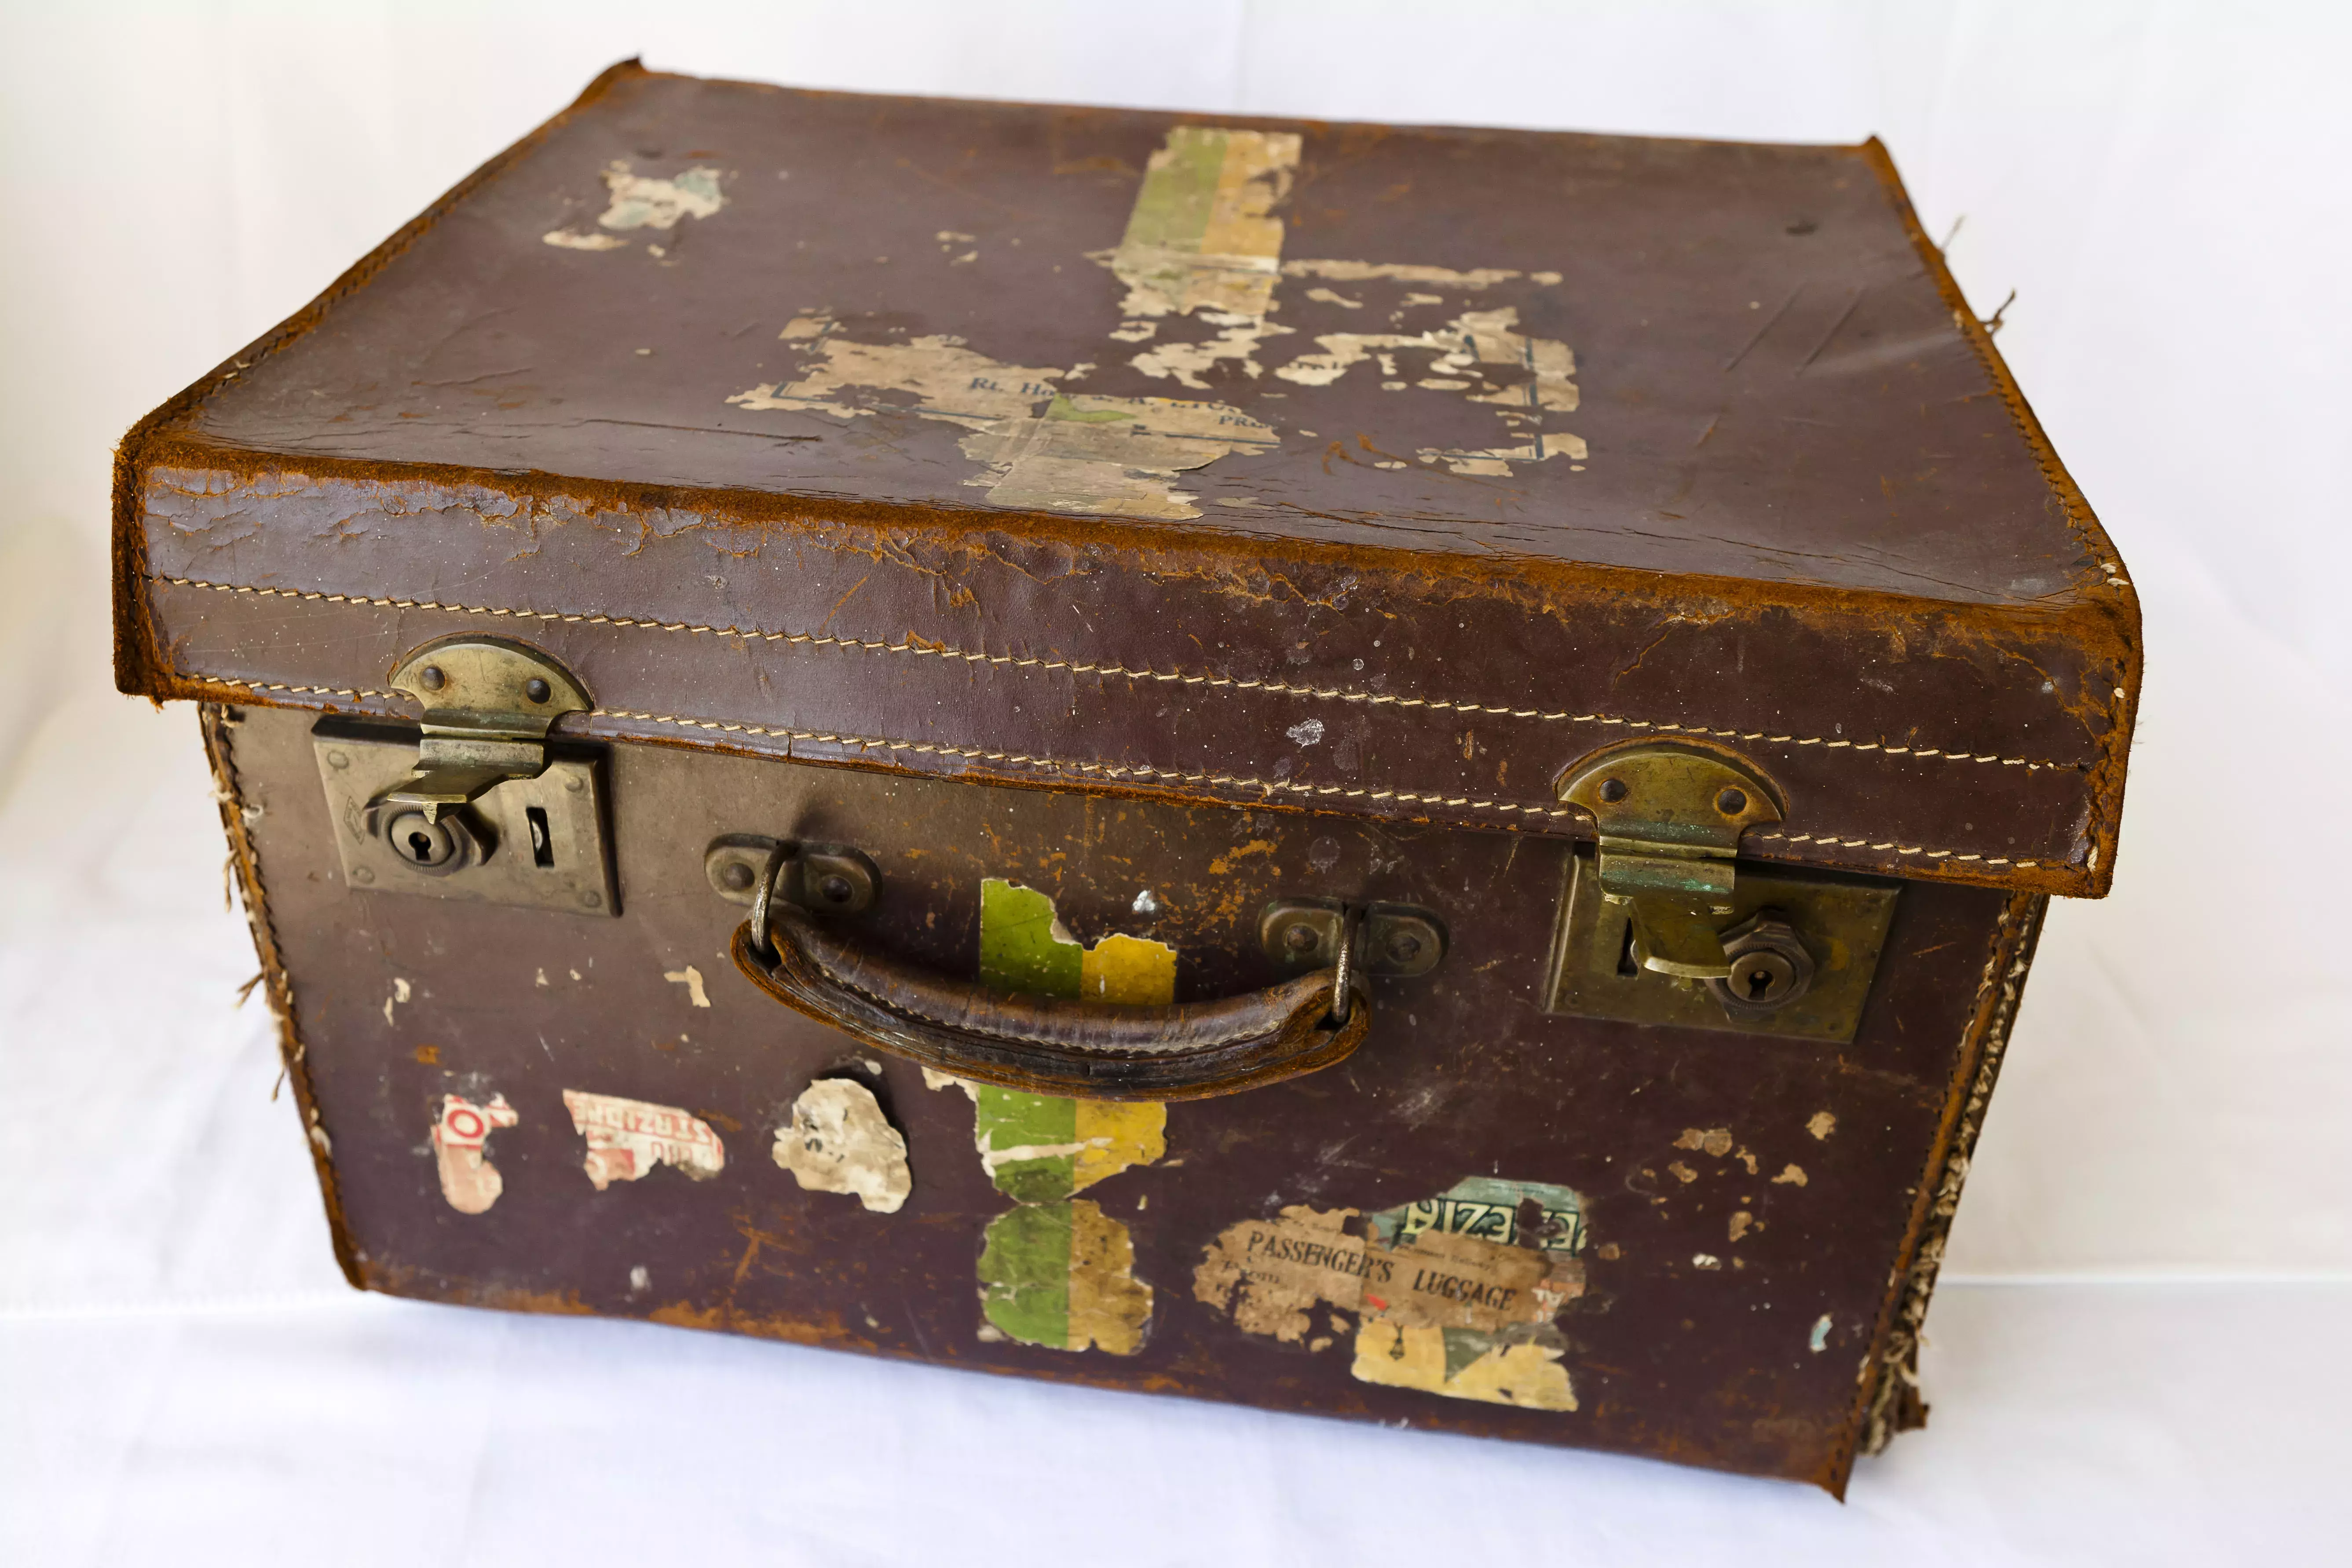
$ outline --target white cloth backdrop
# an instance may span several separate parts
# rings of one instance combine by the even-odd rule
[[[6,7],[0,201],[0,1556],[12,1563],[522,1563],[670,1557],[803,1563],[1381,1562],[1471,1555],[1569,1562],[2236,1561],[2344,1539],[2352,1277],[2352,930],[2336,841],[2352,783],[2347,251],[2352,23],[2336,5],[2004,3],[1538,5],[612,3],[99,4]],[[1885,140],[1981,314],[2016,290],[1999,342],[2138,581],[2147,617],[2147,682],[2114,897],[2054,910],[1928,1328],[1933,1426],[1860,1469],[1846,1509],[1802,1489],[1575,1456],[1037,1386],[628,1325],[513,1319],[353,1297],[341,1287],[260,1005],[234,1005],[254,959],[222,895],[219,838],[191,716],[113,697],[106,677],[103,581],[110,447],[132,419],[290,310],[435,195],[633,52],[659,68],[851,89],[1769,140]]]

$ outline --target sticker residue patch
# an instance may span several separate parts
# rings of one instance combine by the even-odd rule
[[[1563,342],[1529,336],[1518,331],[1516,307],[1465,312],[1439,328],[1418,333],[1334,333],[1317,336],[1318,352],[1301,353],[1273,372],[1279,378],[1307,386],[1327,386],[1358,365],[1375,361],[1383,377],[1411,376],[1422,389],[1458,393],[1470,403],[1488,405],[1538,420],[1546,412],[1573,412],[1579,404],[1573,352]],[[1418,453],[1424,460],[1443,461],[1456,474],[1508,475],[1508,461],[1541,461],[1560,454],[1580,461],[1586,455],[1585,442],[1570,434],[1527,432],[1525,439],[1494,448],[1423,448]],[[1399,356],[1409,350],[1430,356],[1408,372]]]
[[[698,1008],[708,1008],[711,1005],[706,990],[704,978],[697,967],[690,964],[680,970],[664,972],[665,982],[686,985],[690,1005]]]
[[[1088,254],[1125,285],[1121,321],[1106,334],[1141,375],[1206,393],[1216,376],[1261,378],[1260,353],[1297,330],[1275,322],[1277,286],[1285,277],[1323,280],[1304,292],[1307,301],[1386,316],[1391,331],[1320,334],[1273,374],[1301,387],[1325,387],[1362,363],[1376,365],[1383,391],[1439,391],[1494,409],[1502,426],[1494,444],[1419,447],[1418,462],[1464,477],[1509,477],[1515,464],[1586,460],[1588,445],[1573,433],[1543,428],[1549,416],[1577,409],[1574,354],[1566,342],[1521,330],[1517,305],[1464,310],[1440,328],[1403,330],[1408,312],[1454,300],[1512,282],[1546,289],[1561,283],[1559,272],[1328,258],[1281,260],[1286,222],[1278,215],[1302,155],[1297,133],[1195,125],[1172,128],[1150,161],[1117,247]],[[1071,386],[1094,368],[1010,365],[945,333],[896,339],[886,326],[851,337],[831,313],[803,305],[778,336],[801,361],[800,374],[735,393],[726,401],[751,412],[791,412],[845,421],[882,414],[952,423],[968,430],[960,448],[980,469],[965,481],[1005,507],[1176,521],[1202,517],[1198,494],[1177,488],[1177,478],[1228,457],[1279,450],[1279,435],[1267,424],[1223,401],[1084,395]],[[614,165],[606,229],[703,215],[695,203],[719,200],[715,173],[697,169],[668,182],[646,181]],[[551,235],[549,244],[599,245],[610,237]],[[964,243],[960,232],[940,230],[943,254]],[[959,266],[979,256],[967,249],[950,258]],[[1411,468],[1401,458],[1371,466]]]
[[[1528,276],[1536,283],[1548,286],[1559,284],[1562,276],[1556,272],[1538,272],[1528,276],[1516,269],[1475,268],[1465,271],[1430,265],[1368,262],[1344,259],[1300,258],[1286,262],[1281,269],[1286,277],[1318,278],[1334,281],[1360,282],[1381,279],[1474,290]]]
[[[1141,1348],[1154,1300],[1150,1285],[1133,1278],[1133,1244],[1125,1225],[1074,1194],[1126,1169],[1157,1161],[1165,1155],[1165,1105],[1044,1097],[925,1072],[930,1088],[961,1087],[975,1102],[975,1145],[993,1184],[1017,1205],[989,1223],[979,1266],[982,1316],[992,1331],[1021,1342],[1076,1351],[1091,1347],[1124,1355]],[[982,980],[997,990],[1139,1005],[1167,1005],[1173,997],[1175,953],[1164,943],[1115,934],[1086,948],[1062,927],[1050,897],[1003,879],[982,883],[980,939]]]
[[[1174,477],[1236,451],[1272,448],[1277,442],[1270,427],[1228,405],[1210,402],[1063,395],[1055,384],[1068,374],[1058,369],[1003,364],[943,334],[897,343],[868,343],[840,337],[827,318],[803,316],[789,321],[781,336],[821,356],[798,380],[758,385],[726,400],[751,411],[790,410],[849,419],[889,413],[954,424],[970,430],[960,447],[982,471],[965,481],[1002,505],[1164,519],[1198,518],[1197,497],[1174,488]]]
[[[777,1165],[792,1173],[802,1189],[856,1195],[866,1210],[882,1213],[898,1212],[912,1189],[905,1137],[889,1122],[870,1089],[846,1079],[819,1079],[794,1100],[789,1123],[776,1130],[772,1155]]]
[[[1291,1205],[1271,1220],[1248,1220],[1228,1227],[1206,1250],[1192,1281],[1196,1299],[1229,1314],[1243,1330],[1318,1349],[1344,1327],[1339,1313],[1355,1321],[1353,1375],[1362,1381],[1456,1397],[1561,1411],[1577,1408],[1555,1318],[1583,1291],[1581,1199],[1559,1185],[1472,1176],[1433,1198],[1371,1215]]]
[[[1204,310],[1260,319],[1267,313],[1284,237],[1284,225],[1270,210],[1286,194],[1302,146],[1298,134],[1180,125],[1152,155],[1119,246],[1109,257],[1109,267],[1129,290],[1122,308],[1129,319]]]
[[[609,196],[607,209],[598,217],[599,229],[609,231],[652,229],[667,233],[686,217],[705,218],[715,216],[725,205],[719,170],[697,166],[667,179],[635,174],[628,163],[614,160],[601,174]],[[630,243],[612,233],[583,233],[558,228],[542,236],[543,243],[562,248],[597,251],[625,247]]]
[[[963,455],[985,465],[984,472],[964,483],[989,489],[989,499],[1001,504],[1149,518],[1198,518],[1197,495],[1175,489],[1174,477],[1238,451],[1272,449],[1278,444],[1271,428],[1224,404],[1169,399],[1056,395],[1041,416],[1003,420],[961,441]]]
[[[717,1175],[724,1166],[724,1145],[709,1124],[681,1110],[637,1100],[565,1089],[562,1096],[576,1131],[585,1139],[587,1149],[583,1169],[597,1190],[602,1192],[614,1181],[635,1181],[664,1163],[673,1165],[691,1179],[705,1180]]]
[[[517,1126],[519,1118],[501,1094],[495,1094],[483,1105],[455,1094],[445,1095],[432,1133],[441,1188],[449,1205],[462,1213],[475,1215],[490,1209],[503,1191],[503,1178],[487,1157],[486,1143],[492,1131]]]

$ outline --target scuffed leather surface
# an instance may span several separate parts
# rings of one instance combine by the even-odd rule
[[[248,709],[224,730],[271,981],[289,1011],[294,1079],[331,1163],[340,1242],[368,1289],[474,1304],[649,1319],[1017,1373],[1621,1452],[1843,1485],[1899,1293],[1915,1288],[1962,1120],[1992,1087],[1985,1048],[2003,984],[2018,983],[2041,900],[1948,883],[1903,888],[1861,1030],[1846,1046],[1548,1016],[1537,1003],[1569,848],[1559,842],[1310,816],[1130,801],[616,744],[606,757],[621,914],[605,920],[357,889],[344,885],[305,713]],[[981,879],[999,876],[1045,892],[1076,941],[1133,934],[1175,947],[1177,1003],[1228,997],[1279,980],[1257,944],[1256,918],[1269,898],[1338,895],[1432,908],[1450,931],[1445,961],[1421,981],[1370,980],[1374,1014],[1362,1047],[1329,1070],[1170,1109],[1166,1157],[1087,1191],[1122,1216],[1156,1301],[1150,1336],[1133,1359],[981,1339],[972,1271],[982,1228],[1007,1206],[974,1147],[971,1103],[903,1060],[871,1053],[756,989],[726,957],[744,910],[709,889],[702,854],[714,835],[747,831],[857,844],[877,862],[881,895],[843,929],[858,942],[940,974],[976,974]],[[1374,1211],[1436,1194],[1470,1173],[1567,1184],[1586,1197],[1588,1294],[1563,1314],[1580,1406],[1573,1414],[1486,1405],[1355,1381],[1345,1341],[1316,1353],[1247,1333],[1190,1296],[1192,1272],[1223,1227],[1295,1204]],[[894,1216],[799,1188],[769,1151],[811,1079],[840,1072],[870,1085],[908,1142],[914,1193]],[[709,1121],[726,1141],[726,1170],[707,1184],[666,1170],[595,1192],[561,1094],[567,1088],[673,1104]],[[448,1091],[504,1094],[520,1116],[491,1145],[506,1190],[488,1214],[460,1216],[443,1200],[425,1134]],[[707,1008],[671,976],[690,963],[706,975]],[[1821,1314],[1833,1322],[1823,1352],[1806,1348]],[[1722,1128],[1732,1152],[1691,1147]]]
[[[1523,133],[1307,125],[1284,254],[1559,271],[1559,286],[1512,296],[1526,326],[1574,347],[1591,462],[1521,464],[1507,480],[1376,466],[1380,453],[1460,437],[1446,398],[1385,393],[1366,374],[1317,387],[1219,368],[1205,393],[1137,374],[1116,341],[1118,282],[1086,255],[1116,243],[1149,153],[1178,116],[789,92],[614,69],[577,105],[392,241],[317,305],[150,419],[125,445],[118,504],[118,679],[142,692],[382,712],[384,672],[426,636],[490,625],[564,657],[599,699],[587,731],[942,773],[1576,835],[1551,782],[1584,753],[1632,735],[1700,733],[1738,745],[1789,792],[1786,830],[1748,839],[1757,856],[2050,892],[2103,893],[2111,872],[2139,663],[2137,605],[2119,563],[1922,237],[1876,149],[1761,147]],[[1037,514],[989,504],[950,426],[902,415],[750,414],[725,397],[782,373],[781,323],[812,309],[878,334],[949,334],[1013,363],[1092,363],[1083,392],[1223,400],[1283,432],[1276,451],[1228,457],[1181,477],[1204,515],[1181,523]],[[612,160],[723,166],[730,205],[673,234],[674,254],[565,251],[541,236],[593,216]],[[1351,315],[1286,279],[1275,315],[1294,349]],[[970,266],[940,254],[940,232],[973,235]]]

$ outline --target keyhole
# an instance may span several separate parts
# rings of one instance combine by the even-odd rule
[[[539,806],[529,806],[525,813],[535,867],[551,868],[554,863],[546,810]]]
[[[433,858],[433,845],[429,837],[422,831],[412,831],[407,837],[407,843],[414,858],[421,864],[429,864]]]
[[[1747,976],[1748,996],[1751,1001],[1759,1001],[1765,998],[1773,983],[1774,975],[1767,969],[1759,967],[1749,971]]]
[[[1633,953],[1633,931],[1630,917],[1625,923],[1621,939],[1621,949],[1616,966],[1616,973],[1621,977],[1630,978],[1638,977],[1640,971]]]

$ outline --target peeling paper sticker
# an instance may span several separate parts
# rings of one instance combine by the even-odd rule
[[[610,163],[601,175],[611,197],[608,206],[597,222],[606,230],[654,229],[670,231],[685,217],[704,218],[715,216],[725,205],[718,169],[695,167],[667,180],[636,175],[625,161]]]
[[[628,247],[631,242],[609,234],[576,232],[558,229],[542,235],[542,242],[551,247],[592,252],[598,252]]]
[[[651,228],[667,234],[686,217],[705,218],[715,216],[726,204],[717,169],[695,167],[667,180],[635,174],[628,163],[614,160],[601,173],[610,199],[598,222],[600,229],[609,231]],[[596,252],[627,247],[631,242],[608,232],[600,233],[557,229],[542,236],[542,242],[555,247]]]
[[[1321,1311],[1335,1310],[1357,1320],[1352,1373],[1360,1381],[1475,1400],[1565,1412],[1577,1408],[1555,1318],[1584,1288],[1582,1264],[1572,1255],[1584,1245],[1580,1198],[1565,1186],[1468,1177],[1439,1196],[1374,1215],[1291,1205],[1272,1220],[1246,1220],[1222,1232],[1194,1273],[1194,1298],[1230,1315],[1244,1331],[1319,1350],[1328,1340],[1308,1338]],[[1539,1215],[1534,1233],[1525,1232],[1521,1219]]]
[[[1562,342],[1528,336],[1518,331],[1516,306],[1463,313],[1443,327],[1420,333],[1334,333],[1317,336],[1318,352],[1300,354],[1274,371],[1276,377],[1307,386],[1327,386],[1360,364],[1376,361],[1385,376],[1399,374],[1397,356],[1402,351],[1426,351],[1433,355],[1419,385],[1424,389],[1462,392],[1466,401],[1539,416],[1545,412],[1573,412],[1579,405],[1573,352]],[[1426,460],[1444,460],[1455,473],[1510,473],[1507,461],[1541,461],[1561,453],[1580,461],[1586,454],[1585,442],[1570,434],[1536,435],[1509,447],[1455,451],[1430,447],[1418,454]],[[1497,377],[1488,367],[1510,369],[1510,374]]]
[[[1133,1246],[1127,1226],[1074,1194],[1126,1169],[1164,1157],[1166,1106],[1149,1102],[1108,1102],[1036,1095],[961,1080],[926,1069],[929,1088],[962,1087],[975,1103],[975,1145],[993,1184],[1016,1204],[987,1226],[978,1272],[985,1331],[1049,1348],[1135,1354],[1148,1332],[1153,1300],[1152,1287],[1133,1278]],[[982,981],[998,990],[1137,1005],[1166,1005],[1173,999],[1176,953],[1165,943],[1116,934],[1086,948],[1062,927],[1050,897],[997,878],[982,883],[980,940]]]
[[[772,1152],[775,1164],[792,1173],[802,1189],[855,1195],[867,1211],[897,1213],[912,1189],[905,1137],[887,1119],[873,1092],[864,1085],[846,1079],[819,1079],[795,1100],[789,1123],[776,1130]]]
[[[692,1180],[707,1180],[719,1173],[724,1165],[724,1145],[708,1123],[677,1108],[567,1089],[562,1092],[575,1129],[587,1142],[583,1169],[597,1190],[604,1191],[614,1181],[636,1181],[660,1164],[670,1163]]]
[[[1165,1107],[1157,1103],[1096,1101],[1034,1095],[986,1085],[965,1085],[975,1102],[975,1137],[983,1167],[999,1191],[1022,1203],[1041,1203],[1064,1199],[1129,1167],[1151,1163],[1165,1156]]]
[[[1441,267],[1412,264],[1373,263],[1357,260],[1297,258],[1282,264],[1281,271],[1285,277],[1317,278],[1338,282],[1360,282],[1377,279],[1391,280],[1478,291],[1493,285],[1527,276],[1537,284],[1549,286],[1561,282],[1561,274],[1550,271],[1524,274],[1515,269],[1480,268],[1461,271]],[[1439,302],[1435,296],[1409,295],[1409,301]],[[1309,290],[1309,298],[1324,297],[1329,290]],[[1339,303],[1353,305],[1343,300]]]
[[[452,1207],[464,1214],[479,1215],[490,1209],[504,1190],[501,1173],[487,1159],[486,1142],[492,1131],[517,1126],[519,1119],[501,1093],[494,1095],[483,1105],[453,1094],[446,1095],[431,1137],[444,1197]]]
[[[1040,416],[1002,420],[961,441],[962,453],[986,468],[965,484],[989,489],[989,500],[1003,505],[1170,520],[1199,518],[1198,495],[1173,487],[1176,474],[1200,468],[1234,452],[1272,450],[1279,444],[1271,427],[1224,404],[1169,399],[1056,395]]]
[[[1006,365],[968,349],[961,338],[930,334],[898,343],[863,343],[835,336],[835,323],[826,318],[796,317],[783,328],[782,340],[811,343],[823,358],[796,382],[763,384],[729,397],[726,402],[752,411],[782,410],[820,413],[845,419],[882,413],[909,413],[984,432],[1002,421],[1025,418],[1040,402],[1055,397],[1062,370]],[[913,406],[877,399],[873,393],[912,393],[919,401]]]
[[[1142,1346],[1152,1307],[1152,1288],[1133,1277],[1134,1251],[1129,1230],[1089,1200],[1019,1205],[990,1224],[978,1268],[984,1319],[1006,1336],[1023,1343],[1071,1351],[1093,1348],[1121,1355],[1136,1353]]]
[[[1278,443],[1272,428],[1227,405],[1172,399],[1066,395],[1055,385],[1067,371],[1000,363],[947,335],[925,335],[902,343],[863,343],[836,336],[828,319],[796,316],[783,330],[783,340],[806,344],[823,358],[797,380],[762,384],[728,397],[728,403],[753,411],[793,411],[851,419],[887,412],[954,424],[971,431],[960,446],[982,470],[964,483],[985,489],[996,504],[1101,514],[1178,520],[1198,517],[1197,496],[1174,489],[1173,478],[1237,451],[1273,449]],[[881,398],[892,393],[914,395],[914,405]]]
[[[1257,320],[1268,313],[1285,226],[1270,211],[1286,195],[1302,147],[1299,134],[1181,125],[1170,131],[1161,148],[1152,154],[1119,246],[1107,258],[1110,268],[1129,289],[1122,309],[1129,319],[1209,310]]]

